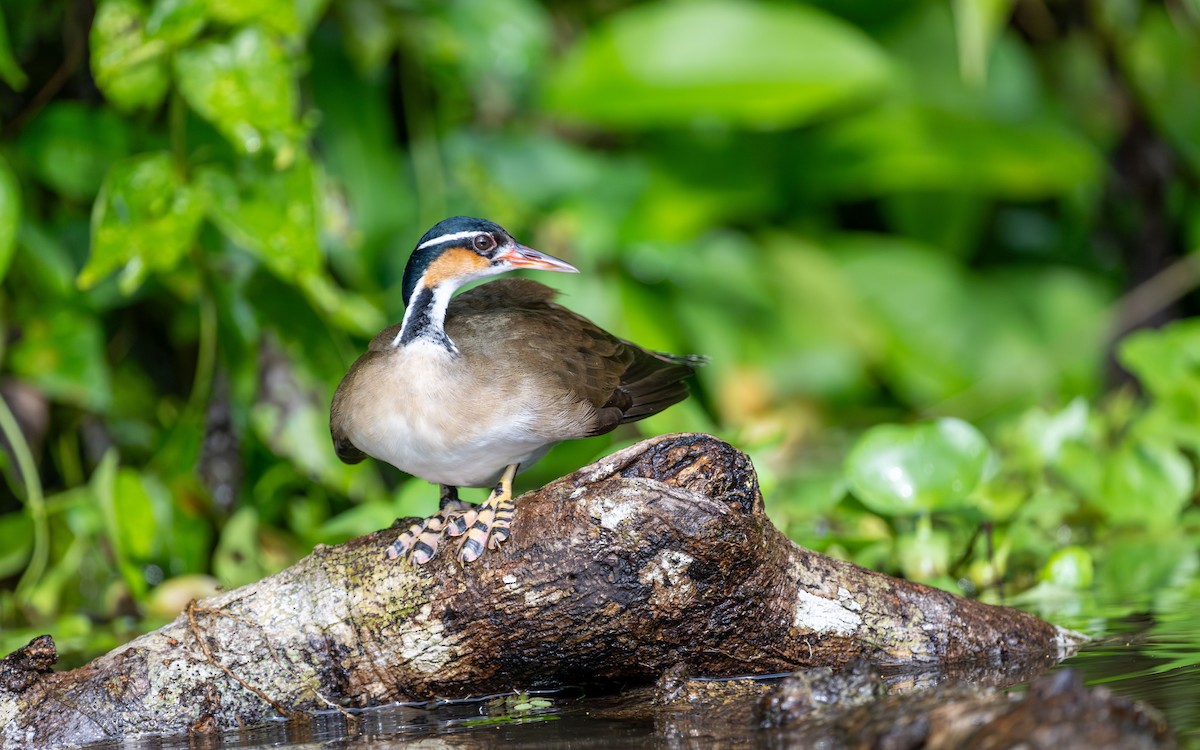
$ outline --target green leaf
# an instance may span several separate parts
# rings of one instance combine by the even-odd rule
[[[163,41],[175,48],[182,46],[197,36],[203,29],[207,21],[208,4],[207,0],[154,0],[146,25],[146,33],[150,38]]]
[[[1056,551],[1045,564],[1039,576],[1042,580],[1047,581],[1061,587],[1073,589],[1086,589],[1091,587],[1094,575],[1092,555],[1085,548],[1078,546],[1071,546]]]
[[[198,192],[179,177],[167,152],[156,152],[137,156],[114,164],[107,175],[93,210],[91,255],[77,282],[83,287],[91,287],[114,270],[123,268],[121,286],[126,294],[132,293],[148,273],[171,271],[192,247],[203,216],[203,205]]]
[[[284,47],[276,38],[260,26],[247,26],[238,30],[227,40],[207,41],[180,51],[175,57],[175,73],[181,94],[196,112],[214,124],[228,140],[244,153],[255,154],[270,145],[285,165],[294,155],[293,142],[301,130],[294,117],[297,109],[296,66]]]
[[[109,102],[119,109],[153,108],[163,100],[171,81],[165,55],[170,49],[165,41],[152,38],[146,34],[147,11],[144,5],[136,0],[100,0],[90,33],[91,65],[94,80]]]
[[[1180,443],[1195,449],[1200,448],[1200,320],[1191,319],[1178,321],[1157,330],[1140,331],[1127,336],[1118,346],[1117,357],[1123,366],[1136,376],[1150,397],[1150,407],[1137,426],[1139,433]]]
[[[17,233],[20,226],[22,210],[21,186],[15,174],[4,159],[0,156],[0,282],[4,279],[14,254],[16,246]]]
[[[1127,56],[1136,86],[1157,127],[1164,131],[1173,147],[1182,152],[1194,168],[1200,167],[1200,99],[1194,96],[1180,96],[1179,92],[1196,90],[1200,85],[1200,38],[1194,23],[1175,19],[1167,8],[1149,4],[1143,10],[1144,16],[1138,24],[1128,48]]]
[[[256,256],[271,270],[285,280],[295,281],[321,268],[321,256],[319,244],[317,191],[315,169],[307,156],[300,156],[286,169],[274,169],[260,160],[242,162],[235,176],[220,168],[211,167],[198,170],[196,181],[207,195],[212,220],[232,241]]]
[[[1186,456],[1172,446],[1154,442],[1126,439],[1118,450],[1107,456],[1101,492],[1094,500],[1098,508],[1114,523],[1142,524],[1154,528],[1165,528],[1177,524],[1180,511],[1190,501],[1195,488],[1195,471]]]
[[[1176,528],[1152,533],[1142,532],[1124,535],[1107,541],[1101,552],[1102,556],[1096,577],[1099,588],[1115,601],[1125,602],[1134,607],[1145,607],[1157,593],[1194,575],[1197,562],[1196,542],[1181,529]]]
[[[242,26],[254,21],[262,22],[271,26],[274,30],[286,35],[298,33],[299,29],[296,2],[292,0],[207,0],[208,11],[213,19],[230,26]]]
[[[98,412],[106,411],[111,401],[110,375],[105,355],[103,334],[98,319],[72,308],[51,306],[35,317],[30,317],[22,322],[20,338],[11,346],[9,364],[13,373],[35,384],[54,400]]]
[[[912,105],[876,108],[858,116],[843,120],[807,138],[795,167],[799,188],[814,200],[861,199],[908,191],[973,191],[1020,199],[1033,199],[1059,195],[1087,185],[1097,185],[1102,174],[1100,156],[1082,137],[1053,123],[1040,121],[1015,123]]]
[[[709,120],[756,127],[781,128],[803,124],[834,109],[879,93],[889,77],[889,60],[870,38],[847,24],[816,9],[799,5],[717,0],[667,1],[633,7],[621,12],[597,28],[554,69],[548,87],[548,105],[554,111],[598,123],[631,126],[683,125]]]
[[[22,132],[19,141],[21,149],[28,158],[33,174],[42,182],[56,192],[78,202],[92,202],[112,162],[128,155],[130,149],[128,125],[111,109],[95,107],[72,101],[58,101],[50,103],[38,117],[37,125]]]
[[[986,83],[988,58],[995,36],[1005,25],[1015,0],[952,0],[959,47],[959,63],[963,78],[975,85],[982,85]]]
[[[10,578],[23,570],[33,549],[34,527],[31,519],[25,512],[13,512],[0,516],[0,540],[4,540],[4,544],[0,546],[0,578]]]
[[[944,531],[933,529],[929,516],[924,515],[918,521],[914,532],[903,535],[897,540],[897,559],[904,577],[911,580],[928,582],[947,574],[951,563],[950,536]]]
[[[28,81],[27,76],[19,66],[12,52],[5,20],[4,14],[0,12],[0,77],[8,86],[17,91],[23,90]]]
[[[987,440],[970,424],[958,419],[947,418],[912,426],[883,425],[872,428],[862,435],[846,459],[846,478],[853,492],[870,510],[886,515],[898,515],[965,507],[969,504],[967,498],[988,473],[991,453]]]

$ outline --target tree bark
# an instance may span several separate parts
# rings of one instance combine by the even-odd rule
[[[256,583],[197,602],[173,622],[70,672],[45,672],[44,640],[33,655],[9,657],[0,679],[0,748],[80,743],[135,733],[220,729],[306,711],[599,681],[648,682],[674,666],[705,675],[767,674],[865,659],[877,665],[1058,660],[1081,642],[1081,637],[1019,611],[980,603],[819,555],[789,542],[766,518],[753,466],[743,453],[708,435],[682,434],[649,439],[520,498],[511,540],[469,566],[458,563],[450,545],[424,567],[385,559],[385,550],[399,532],[387,529],[334,547],[320,546],[292,567]]]

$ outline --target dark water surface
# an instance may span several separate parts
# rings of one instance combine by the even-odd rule
[[[351,720],[337,712],[322,713],[305,722],[281,722],[249,730],[213,735],[147,737],[95,744],[88,747],[106,750],[204,750],[208,748],[473,748],[748,747],[795,747],[796,735],[780,730],[766,730],[716,717],[706,721],[704,714],[681,719],[680,711],[647,707],[643,692],[620,696],[589,696],[576,689],[420,706],[391,706],[355,712]],[[1092,603],[1088,614],[1042,611],[1051,621],[1095,636],[1099,640],[1056,668],[1079,669],[1088,685],[1104,685],[1119,695],[1146,702],[1162,713],[1176,733],[1181,747],[1200,750],[1200,602],[1196,596],[1179,596],[1163,601],[1142,608],[1123,605],[1104,608]],[[644,702],[629,712],[630,702]]]

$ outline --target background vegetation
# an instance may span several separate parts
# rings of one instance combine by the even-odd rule
[[[573,308],[645,346],[710,355],[691,400],[628,431],[562,446],[521,479],[528,489],[646,433],[703,429],[728,439],[755,457],[773,519],[799,542],[887,571],[1065,616],[1103,601],[1128,609],[1196,593],[1196,458],[1200,443],[1200,326],[1189,320],[1154,329],[1194,310],[1200,239],[1200,4],[1193,0],[857,0],[803,4],[757,0],[453,0],[68,0],[6,0],[0,18],[0,313],[4,322],[0,422],[7,447],[0,524],[0,653],[46,630],[77,659],[173,616],[191,596],[257,579],[310,551],[435,508],[434,488],[374,463],[349,468],[336,462],[327,434],[328,400],[345,369],[375,331],[401,316],[400,276],[415,239],[440,218],[460,212],[495,219],[527,243],[568,259],[584,273],[550,279]]]

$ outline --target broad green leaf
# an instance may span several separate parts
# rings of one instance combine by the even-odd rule
[[[988,474],[991,452],[987,440],[971,425],[961,420],[947,418],[912,426],[883,425],[872,428],[862,435],[846,459],[846,478],[853,493],[871,510],[887,516],[959,508],[969,505],[968,496]]]
[[[182,46],[197,36],[203,29],[207,21],[209,0],[154,0],[146,25],[146,34],[154,40],[162,40],[174,48]]]
[[[804,5],[721,0],[670,0],[626,8],[599,26],[553,70],[546,100],[553,111],[598,123],[631,126],[672,126],[711,120],[759,128],[779,128],[800,125],[833,109],[880,93],[889,76],[890,61],[869,37],[834,17]]]
[[[1191,500],[1195,487],[1195,470],[1186,456],[1172,446],[1152,442],[1127,439],[1116,451],[1106,457],[1103,481],[1100,494],[1093,499],[1098,508],[1115,524],[1137,524],[1155,528],[1166,528],[1177,524],[1180,511]]]
[[[952,0],[959,47],[959,64],[963,77],[973,85],[982,85],[986,82],[988,59],[995,36],[1004,27],[1015,0]]]
[[[216,166],[198,170],[196,180],[207,196],[212,219],[227,237],[262,260],[268,268],[285,280],[295,281],[318,270],[321,264],[318,231],[318,211],[316,176],[312,162],[303,155],[285,169],[277,170],[260,160],[242,162],[235,176]]]
[[[106,411],[111,401],[110,374],[105,354],[103,333],[99,321],[90,315],[65,306],[49,306],[38,314],[20,322],[21,337],[11,345],[8,361],[13,373],[26,379],[40,388],[54,400],[97,412]]]
[[[1083,439],[1088,426],[1089,406],[1084,398],[1076,398],[1068,406],[1056,413],[1052,413],[1041,407],[1033,407],[1012,422],[1005,432],[1007,447],[1029,466],[1039,469],[1053,464],[1058,458],[1066,441]]]
[[[291,159],[292,144],[300,129],[295,117],[297,109],[296,66],[283,44],[262,27],[254,25],[240,28],[227,39],[206,41],[180,51],[175,57],[175,74],[180,92],[194,110],[217,127],[231,143],[246,154],[256,154],[269,146],[286,161]]]
[[[20,134],[19,142],[37,179],[58,193],[78,202],[89,202],[93,200],[108,170],[113,162],[128,155],[130,148],[129,128],[125,121],[110,109],[94,107],[71,101],[57,101],[50,104],[38,116],[35,127],[28,128]]]
[[[1158,127],[1170,138],[1171,146],[1183,153],[1194,169],[1200,167],[1200,97],[1180,95],[1180,92],[1196,91],[1200,85],[1200,39],[1194,18],[1190,24],[1185,20],[1172,18],[1173,14],[1165,7],[1149,4],[1144,9],[1144,16],[1137,25],[1127,51],[1128,68],[1141,95],[1139,99],[1150,112]]]
[[[94,80],[109,102],[119,109],[153,108],[161,102],[167,91],[170,80],[166,54],[170,48],[164,40],[150,38],[146,33],[147,9],[139,0],[100,0],[90,33],[91,65]]]
[[[17,91],[23,90],[28,81],[27,76],[18,64],[12,52],[6,24],[4,14],[0,12],[0,77],[8,86]]]
[[[164,550],[164,529],[169,528],[170,520],[164,513],[170,506],[170,499],[161,483],[153,477],[128,468],[120,468],[116,477],[114,502],[116,511],[117,529],[122,538],[122,548],[131,561],[140,564],[148,563]]]
[[[1157,593],[1194,575],[1197,562],[1196,541],[1188,536],[1182,528],[1160,530],[1154,533],[1142,532],[1126,534],[1114,539],[1107,539],[1101,550],[1096,576],[1098,586],[1113,601],[1125,601],[1136,607],[1145,607]]]
[[[1141,383],[1154,399],[1169,400],[1190,407],[1188,412],[1179,414],[1180,418],[1200,418],[1200,320],[1188,319],[1175,322],[1159,330],[1143,330],[1130,334],[1121,341],[1117,354],[1119,360]]]
[[[1070,546],[1055,552],[1045,564],[1039,576],[1043,581],[1047,581],[1061,587],[1073,589],[1086,589],[1091,587],[1094,575],[1092,554],[1086,549],[1079,546]]]
[[[0,282],[4,279],[14,254],[18,230],[20,226],[22,213],[21,186],[16,176],[3,157],[0,157]]]
[[[260,23],[283,35],[294,36],[307,33],[319,18],[330,0],[205,0],[209,15],[215,20],[229,26],[244,26],[250,23]]]
[[[91,255],[78,280],[83,288],[93,286],[114,270],[122,269],[121,290],[131,294],[149,273],[171,271],[193,245],[204,211],[199,193],[180,178],[167,152],[140,155],[114,164],[106,178],[93,209]]]
[[[3,542],[0,546],[0,578],[10,578],[21,572],[29,559],[33,547],[34,529],[32,519],[24,512],[12,512],[0,516],[0,538]]]
[[[1195,449],[1200,448],[1200,320],[1191,319],[1178,321],[1155,331],[1139,331],[1127,336],[1118,347],[1117,356],[1122,365],[1136,376],[1150,397],[1149,408],[1139,421],[1137,427],[1139,434],[1177,442]]]
[[[1055,124],[1044,122],[1010,122],[916,106],[900,105],[871,110],[818,131],[805,142],[795,166],[799,188],[814,200],[860,199],[907,191],[945,190],[990,193],[1018,199],[1034,199],[1063,194],[1080,187],[1097,185],[1102,174],[1100,157],[1084,138]]]

